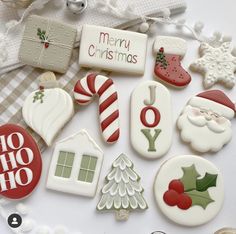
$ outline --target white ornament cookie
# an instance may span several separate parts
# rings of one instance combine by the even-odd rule
[[[172,139],[172,134],[173,130],[172,121],[171,98],[170,93],[166,87],[159,83],[155,81],[145,81],[136,88],[133,92],[131,98],[131,142],[133,147],[138,153],[144,157],[152,159],[161,157],[166,154],[169,149],[171,145]]]
[[[58,191],[80,195],[90,197],[94,197],[96,193],[97,187],[98,182],[103,161],[103,152],[100,148],[89,135],[85,130],[81,130],[81,131],[58,142],[55,147],[49,171],[47,184],[47,188]]]
[[[165,216],[166,216],[171,220],[181,225],[188,226],[195,226],[205,224],[214,218],[220,212],[224,198],[224,189],[222,176],[218,169],[210,162],[198,156],[188,155],[175,157],[165,162],[160,168],[157,174],[154,185],[154,191],[156,200],[159,207]]]
[[[193,149],[199,152],[204,153],[209,151],[216,152],[220,150],[226,144],[231,140],[232,134],[232,129],[230,120],[234,117],[235,113],[235,106],[232,102],[222,91],[218,90],[212,90],[201,93],[196,96],[191,98],[187,105],[184,109],[177,121],[177,125],[180,130],[180,134],[183,141],[190,144]]]
[[[221,45],[217,47],[214,47],[205,42],[202,42],[200,48],[200,56],[202,57],[195,62],[190,65],[191,69],[197,72],[202,72],[205,76],[204,80],[204,84],[205,88],[209,88],[213,86],[217,82],[224,83],[226,87],[231,88],[235,85],[235,80],[236,62],[236,58],[232,54],[231,46],[230,42],[225,42]]]
[[[49,147],[58,133],[64,126],[72,117],[74,113],[73,101],[71,97],[67,92],[60,88],[51,88],[47,89],[41,86],[40,89],[33,92],[27,97],[23,105],[22,112],[24,120],[28,126],[32,128],[36,133],[40,135]],[[45,84],[47,76],[40,76],[44,79],[40,81]],[[47,74],[52,78],[53,78],[52,74]],[[50,80],[51,85],[52,80]]]

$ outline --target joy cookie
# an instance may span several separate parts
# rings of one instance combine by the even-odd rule
[[[204,153],[209,151],[216,152],[220,150],[226,144],[231,140],[232,134],[232,129],[230,120],[234,118],[235,114],[235,105],[222,91],[218,90],[212,90],[201,93],[196,96],[192,97],[184,109],[177,121],[177,125],[180,130],[181,139],[185,142],[190,144],[193,149],[199,152]]]
[[[187,71],[182,67],[181,62],[186,53],[187,49],[187,42],[181,38],[173,37],[161,36],[157,36],[153,46],[153,50],[156,55],[156,60],[155,65],[154,72],[157,78],[173,86],[178,87],[183,87],[187,85],[191,82],[191,77]]]
[[[114,84],[112,79],[106,77],[101,75],[91,74],[79,80],[76,84],[74,88],[74,96],[77,103],[81,105],[86,105],[93,101],[93,98],[96,94],[99,98],[99,111],[100,125],[102,133],[104,140],[108,143],[114,143],[118,140],[120,133],[119,114],[118,99],[118,95]]]
[[[67,92],[62,89],[58,87],[58,83],[56,82],[56,78],[54,74],[50,72],[46,72],[48,73],[41,75],[40,80],[40,89],[33,92],[27,97],[23,105],[22,111],[23,117],[27,125],[33,129],[36,133],[40,135],[48,146],[52,144],[54,139],[58,133],[64,126],[72,117],[74,113],[73,101],[71,97]]]
[[[232,50],[230,42],[225,42],[221,45],[217,47],[214,47],[204,41],[199,48],[201,58],[200,58],[189,66],[193,71],[203,73],[205,77],[204,78],[204,87],[209,88],[213,86],[217,82],[223,83],[226,87],[231,88],[235,85],[235,81],[236,61],[236,57],[232,55]]]
[[[41,175],[42,165],[41,155],[37,145],[33,138],[26,130],[21,127],[17,125],[9,124],[4,125],[0,126],[0,195],[12,199],[21,199],[29,195],[34,189],[37,185],[39,181]]]
[[[127,156],[122,154],[112,163],[112,169],[106,177],[106,183],[102,190],[102,196],[97,206],[97,211],[108,210],[114,210],[116,213],[116,219],[121,221],[123,220],[127,220],[129,216],[129,212],[133,210],[144,210],[148,208],[147,204],[142,194],[144,190],[143,189],[140,183],[140,178],[133,169],[133,163],[129,160]]]
[[[63,192],[68,193],[90,197],[94,197],[96,193],[97,187],[98,182],[103,161],[103,152],[100,148],[84,129],[77,133],[62,140],[56,143],[49,171],[47,184],[47,188],[54,190]]]
[[[166,154],[170,147],[172,140],[172,134],[173,130],[172,123],[171,97],[167,88],[161,84],[155,81],[145,81],[138,86],[133,92],[131,96],[131,117],[130,121],[131,127],[131,142],[133,147],[138,153],[144,157],[152,159],[161,157]]]
[[[210,162],[198,156],[188,155],[175,157],[165,162],[160,168],[156,176],[154,187],[155,198],[158,205],[163,214],[176,223],[186,226],[195,226],[205,224],[214,218],[220,212],[224,198],[224,189],[222,176],[218,169]]]

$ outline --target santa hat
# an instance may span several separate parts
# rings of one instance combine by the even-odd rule
[[[153,47],[153,51],[154,53],[158,53],[161,47],[162,48],[164,49],[164,53],[169,54],[178,55],[182,57],[186,54],[187,48],[187,42],[181,38],[164,36],[157,36],[154,43]]]
[[[222,91],[218,90],[211,90],[209,91],[203,92],[194,97],[191,98],[188,104],[192,106],[205,109],[210,110],[216,113],[229,119],[231,119],[234,117],[236,109],[235,110],[235,105]]]

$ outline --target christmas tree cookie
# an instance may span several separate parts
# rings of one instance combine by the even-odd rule
[[[116,220],[127,220],[129,216],[129,211],[138,209],[143,210],[148,208],[147,204],[142,194],[144,190],[143,189],[140,183],[140,178],[137,173],[133,169],[133,163],[128,159],[126,155],[122,154],[112,163],[112,169],[106,178],[106,183],[102,190],[102,196],[97,206],[97,210],[101,211],[104,210],[112,210],[116,211]]]

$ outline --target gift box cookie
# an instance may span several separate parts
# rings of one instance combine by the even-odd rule
[[[75,27],[45,18],[39,16],[33,15],[28,18],[22,40],[19,53],[19,58],[21,62],[32,66],[61,73],[65,73],[68,68],[75,40],[77,31]]]

